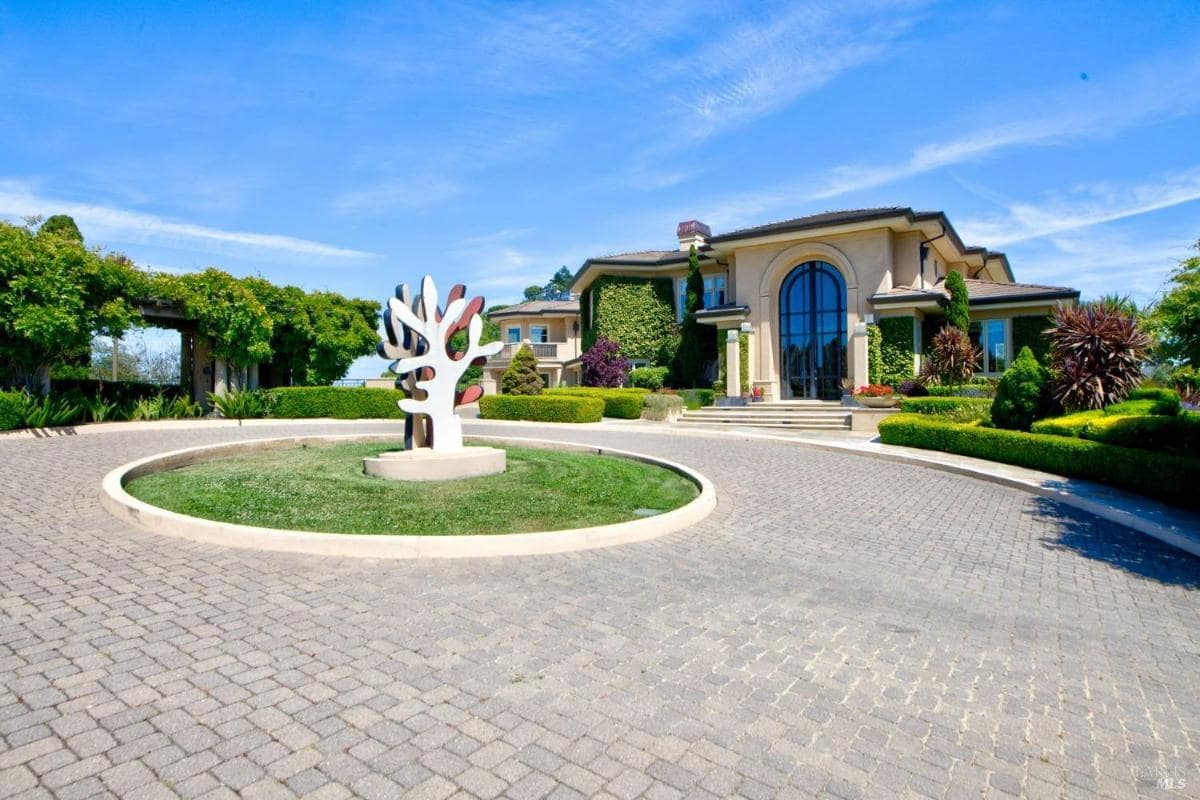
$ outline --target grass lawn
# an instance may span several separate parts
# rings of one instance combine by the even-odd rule
[[[564,529],[619,522],[636,518],[635,509],[667,511],[685,504],[698,494],[692,482],[666,469],[625,459],[583,453],[507,447],[507,471],[499,475],[436,483],[395,482],[363,475],[361,459],[399,448],[395,443],[376,442],[295,447],[227,457],[142,477],[125,486],[127,492],[146,503],[183,514],[226,522],[276,528],[341,533],[388,534],[495,534]]]

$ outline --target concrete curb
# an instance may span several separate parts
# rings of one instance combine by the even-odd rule
[[[269,438],[181,449],[133,461],[111,470],[102,481],[101,506],[122,520],[157,534],[222,546],[326,556],[387,559],[492,557],[564,553],[649,540],[687,528],[705,519],[716,507],[716,490],[707,477],[681,464],[629,451],[543,439],[473,435],[466,438],[492,443],[549,449],[568,449],[631,459],[667,468],[695,483],[699,496],[684,506],[662,514],[614,524],[556,531],[489,535],[376,535],[321,533],[283,530],[218,522],[174,513],[139,501],[123,490],[126,482],[143,475],[225,455],[264,449],[335,441],[350,442],[397,438],[395,434],[380,433]]]

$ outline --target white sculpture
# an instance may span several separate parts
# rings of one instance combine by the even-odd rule
[[[465,287],[459,283],[451,289],[444,313],[438,306],[438,293],[432,277],[427,275],[422,279],[421,294],[411,300],[407,283],[397,287],[396,296],[389,299],[384,319],[388,338],[378,346],[380,354],[395,360],[390,369],[399,376],[398,382],[410,396],[398,403],[406,414],[406,449],[411,450],[426,445],[435,452],[445,453],[463,450],[461,420],[454,412],[455,406],[473,402],[483,393],[478,386],[469,387],[462,393],[456,392],[457,383],[472,363],[482,364],[486,358],[499,352],[504,345],[500,342],[481,344],[483,297],[465,300]],[[467,331],[467,345],[465,351],[451,351],[450,338],[461,329]],[[422,414],[428,421],[428,425],[415,421]]]

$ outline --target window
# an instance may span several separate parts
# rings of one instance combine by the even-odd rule
[[[1007,321],[1003,319],[993,319],[980,322],[971,322],[969,333],[972,344],[981,349],[983,354],[983,362],[980,366],[982,372],[991,373],[1001,373],[1008,367],[1007,351]]]
[[[530,338],[533,343],[544,343],[548,342],[548,330],[547,326],[541,325],[530,325]]]
[[[703,308],[711,308],[724,304],[726,301],[726,276],[722,274],[704,277],[704,289]]]
[[[677,321],[682,322],[684,318],[686,309],[686,288],[687,278],[676,278],[677,296]]]
[[[521,330],[520,326],[511,326],[506,328],[505,341],[508,343],[513,344],[520,343],[521,339]]]

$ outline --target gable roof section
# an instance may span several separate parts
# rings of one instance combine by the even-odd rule
[[[975,279],[965,279],[970,306],[978,306],[991,304],[1040,300],[1079,299],[1079,290],[1068,287],[1017,283],[1000,283]],[[944,287],[944,277],[935,286],[925,289],[905,287],[899,287],[873,295],[867,299],[874,304],[925,302],[934,301],[939,302],[949,299],[949,293]]]
[[[579,314],[579,303],[577,299],[570,300],[541,300],[527,301],[509,306],[492,312],[489,317],[493,319],[512,316],[533,316],[567,314]]]

